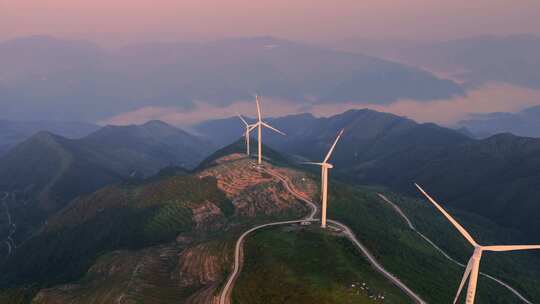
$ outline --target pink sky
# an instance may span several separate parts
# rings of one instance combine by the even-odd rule
[[[315,41],[327,41],[353,36],[375,38],[399,37],[408,39],[451,38],[481,34],[540,33],[540,20],[537,15],[540,10],[540,0],[447,0],[293,0],[269,0],[265,1],[241,0],[95,0],[91,1],[75,0],[0,0],[0,40],[24,35],[43,34],[91,39],[112,45],[151,40],[194,40],[235,36],[258,35],[273,35],[286,38]]]

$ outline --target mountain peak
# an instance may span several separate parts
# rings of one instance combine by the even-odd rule
[[[140,126],[144,128],[162,128],[179,130],[178,128],[160,120],[151,120],[141,125]]]
[[[340,119],[351,120],[351,119],[368,118],[385,119],[396,120],[400,120],[404,122],[408,122],[412,124],[417,124],[416,122],[406,117],[397,115],[390,113],[385,112],[381,112],[366,108],[361,109],[351,109],[344,112],[335,116]]]
[[[36,133],[27,140],[28,142],[37,141],[43,141],[52,142],[50,141],[56,142],[59,140],[63,139],[64,138],[60,136],[48,131],[40,131]]]

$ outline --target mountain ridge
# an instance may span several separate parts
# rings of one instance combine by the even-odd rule
[[[3,155],[16,145],[27,139],[39,131],[47,131],[71,139],[81,138],[95,131],[100,127],[91,123],[77,122],[47,121],[20,121],[0,120],[0,156]]]
[[[285,138],[266,131],[263,135],[265,143],[276,150],[299,156],[304,161],[319,161],[326,152],[339,130],[346,129],[332,157],[336,177],[359,184],[384,185],[402,193],[418,195],[411,183],[418,182],[438,196],[443,204],[478,214],[491,219],[503,226],[521,230],[533,241],[538,241],[540,223],[530,215],[540,213],[540,206],[534,203],[540,196],[532,185],[540,178],[540,164],[538,160],[540,139],[519,137],[507,134],[501,134],[482,140],[474,139],[457,131],[429,123],[420,124],[406,118],[370,110],[352,110],[330,117],[308,118],[300,123],[295,123],[294,119],[280,118],[267,119],[272,125],[288,134]],[[209,124],[210,128],[199,127],[200,132],[208,131],[214,126],[228,134],[241,133],[242,124],[232,118]]]
[[[18,201],[11,202],[9,207],[18,228],[14,238],[18,243],[30,236],[33,230],[41,226],[48,215],[62,208],[70,201],[79,196],[87,194],[105,186],[143,178],[155,174],[166,167],[179,166],[191,169],[212,151],[213,146],[181,130],[163,123],[152,122],[141,126],[120,127],[114,126],[105,127],[83,138],[77,139],[68,139],[46,131],[41,131],[15,147],[0,159],[0,190],[10,193],[15,193]]]
[[[466,119],[460,121],[455,125],[458,127],[463,127],[473,133],[476,137],[483,138],[491,136],[500,133],[508,132],[519,136],[540,138],[540,106],[532,106],[515,113],[500,112],[476,114],[472,114]]]

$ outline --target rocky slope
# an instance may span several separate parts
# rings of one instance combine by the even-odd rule
[[[235,211],[237,215],[242,216],[253,217],[259,215],[269,215],[281,213],[283,210],[292,209],[300,211],[304,210],[305,206],[297,201],[283,186],[280,182],[270,175],[256,168],[251,160],[244,157],[240,154],[233,154],[220,160],[221,165],[209,168],[200,173],[198,177],[214,176],[217,180],[217,185],[227,196],[232,202],[235,207]]]

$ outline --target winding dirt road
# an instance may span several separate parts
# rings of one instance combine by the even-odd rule
[[[382,194],[378,193],[378,195],[382,200],[391,205],[396,212],[406,221],[409,228],[419,235],[421,237],[444,256],[444,257],[460,267],[465,268],[464,264],[457,261],[450,256],[430,239],[426,236],[417,230],[415,226],[413,225],[411,220],[407,217],[400,207],[395,204]],[[528,304],[533,304],[516,290],[506,283],[501,280],[494,277],[490,275],[480,272],[481,275],[492,280],[496,282],[507,289],[524,302]]]
[[[296,191],[288,179],[273,171],[261,167],[260,169],[280,180],[288,191],[298,199],[307,204],[313,210],[304,219],[296,220],[275,222],[261,225],[252,228],[243,233],[236,242],[234,268],[228,278],[226,283],[221,292],[219,299],[219,304],[230,304],[231,295],[234,284],[237,279],[241,269],[243,257],[243,244],[246,238],[254,231],[268,227],[283,225],[288,225],[307,221],[314,222],[319,221],[314,218],[318,211],[318,207],[306,197]],[[341,229],[346,237],[353,242],[353,243],[368,260],[371,265],[379,272],[409,296],[415,303],[422,304],[426,303],[420,296],[415,293],[396,277],[385,269],[373,256],[367,249],[356,237],[349,227],[337,221],[332,220],[328,220],[333,226]]]

